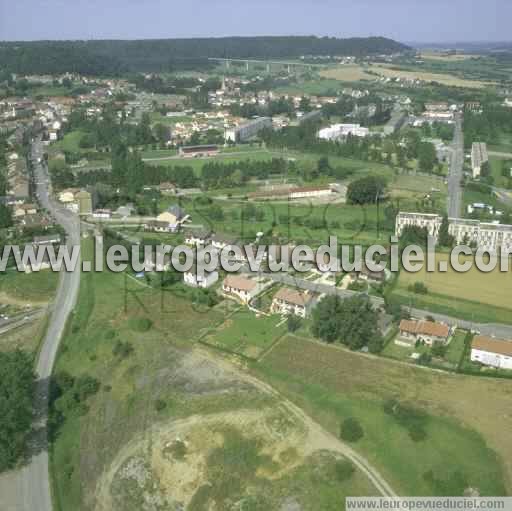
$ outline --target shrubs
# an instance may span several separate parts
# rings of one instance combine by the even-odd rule
[[[427,436],[425,428],[428,417],[425,413],[410,406],[400,403],[398,400],[392,399],[384,402],[384,412],[394,418],[396,422],[405,428],[408,432],[410,437],[414,442],[418,442],[424,440]]]
[[[341,483],[350,479],[355,471],[353,464],[347,459],[337,460],[335,466],[335,473],[337,481]]]
[[[302,322],[300,318],[296,316],[292,315],[289,315],[287,319],[287,328],[288,332],[293,333],[297,331],[301,326]]]
[[[114,356],[122,359],[126,358],[132,354],[134,350],[134,349],[131,343],[127,342],[123,342],[119,340],[117,340],[113,348],[112,352]]]
[[[163,411],[166,407],[167,405],[165,401],[161,399],[157,399],[154,404],[155,410],[158,412]]]
[[[349,417],[342,422],[340,429],[340,438],[346,441],[351,442],[356,442],[361,439],[364,435],[364,431],[359,421],[355,418]]]
[[[32,367],[32,357],[26,353],[19,351],[0,353],[0,471],[13,467],[22,455],[26,437],[30,430],[32,419],[32,397],[35,378]]]
[[[428,290],[427,286],[423,283],[418,281],[408,286],[408,290],[416,294],[420,294],[424,295],[428,294]]]
[[[152,326],[152,321],[148,318],[141,317],[137,318],[131,318],[128,323],[130,328],[134,331],[137,332],[142,333],[146,332],[150,330]]]

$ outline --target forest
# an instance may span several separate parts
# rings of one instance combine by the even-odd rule
[[[94,76],[105,75],[117,75],[129,72],[165,72],[202,67],[207,67],[213,65],[207,58],[289,58],[310,55],[350,55],[360,57],[379,54],[388,54],[409,50],[407,46],[386,38],[378,37],[341,39],[330,37],[298,36],[283,36],[281,37],[239,37],[126,41],[116,40],[13,42],[3,42],[0,46],[0,68],[12,73],[25,74],[57,74],[67,72],[75,72]]]

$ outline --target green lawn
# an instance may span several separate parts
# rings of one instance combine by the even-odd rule
[[[453,336],[449,344],[444,358],[449,362],[455,366],[458,366],[464,352],[465,344],[465,339],[467,332],[463,330],[458,329]]]
[[[215,332],[208,335],[202,340],[211,345],[220,347],[252,358],[256,358],[269,347],[286,332],[286,323],[277,326],[282,320],[281,316],[272,316],[268,317],[264,316],[257,317],[255,313],[246,309],[243,309],[229,316],[225,322],[216,328]]]
[[[77,131],[72,131],[66,134],[64,138],[53,144],[52,147],[63,151],[77,153],[85,150],[79,147],[80,140],[81,140],[85,133],[79,130],[75,130]]]

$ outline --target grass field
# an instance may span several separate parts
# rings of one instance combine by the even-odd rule
[[[446,482],[445,494],[461,494],[466,484],[478,489],[481,495],[500,495],[512,490],[510,483],[512,472],[512,445],[509,441],[509,418],[501,412],[509,401],[512,390],[512,382],[485,380],[439,373],[381,359],[358,354],[294,337],[288,335],[253,370],[264,377],[334,433],[338,432],[341,421],[348,417],[356,417],[364,428],[364,438],[353,446],[376,465],[400,494],[415,495],[440,495],[440,487],[425,477],[431,469],[438,478]],[[395,399],[421,410],[425,415],[426,440],[416,442],[411,439],[406,429],[384,411],[383,406],[387,399]],[[453,477],[456,472],[463,474],[464,484],[454,484]]]
[[[258,358],[261,354],[272,346],[286,331],[286,322],[283,324],[281,316],[273,316],[269,317],[263,316],[258,317],[251,311],[243,309],[232,315],[212,333],[203,338],[203,341],[213,346],[217,346],[251,358]]]
[[[190,342],[224,322],[226,311],[221,307],[208,311],[196,310],[192,304],[173,295],[144,287],[120,274],[90,274],[83,274],[77,308],[68,326],[57,364],[56,372],[66,371],[75,377],[87,374],[101,382],[101,387],[82,411],[73,413],[64,408],[64,422],[51,449],[54,501],[58,511],[104,509],[115,511],[138,511],[145,508],[144,502],[162,501],[171,509],[179,509],[175,501],[188,502],[186,509],[229,509],[233,501],[245,501],[244,508],[251,509],[254,503],[265,505],[264,509],[279,509],[283,502],[297,502],[304,511],[316,511],[319,501],[322,509],[336,511],[346,495],[374,495],[375,491],[370,482],[357,470],[347,478],[340,479],[337,464],[344,459],[300,419],[281,407],[279,399],[263,392],[245,379],[240,370]],[[255,325],[242,313],[239,327],[229,330],[233,339]],[[116,355],[114,348],[119,341],[130,344],[134,350],[124,356]],[[263,330],[257,330],[257,344],[264,344],[270,324]],[[84,245],[84,259],[90,259],[90,245]],[[151,321],[144,329],[140,328],[143,317]]]
[[[512,303],[509,298],[512,291],[512,272],[499,272],[499,266],[492,272],[482,274],[474,264],[471,270],[465,273],[458,273],[448,265],[448,272],[427,272],[425,264],[419,273],[409,273],[405,271],[401,271],[398,283],[398,290],[407,291],[408,286],[416,282],[421,282],[426,285],[430,293],[443,296],[452,299],[455,305],[457,300],[461,300],[461,308],[464,300],[481,304],[482,309],[505,309],[512,310]],[[445,254],[436,254],[436,269],[440,261],[449,261],[449,256]]]
[[[440,52],[432,51],[425,51],[421,53],[421,58],[430,60],[434,60],[446,62],[458,62],[471,59],[477,56],[468,54],[445,54]]]
[[[464,79],[454,75],[430,72],[426,72],[422,70],[414,71],[410,70],[398,69],[389,64],[373,64],[371,70],[382,76],[390,78],[394,78],[413,79],[427,81],[434,81],[444,85],[450,86],[472,88],[480,89],[488,86],[493,83],[477,80]]]
[[[0,275],[0,294],[3,295],[5,302],[10,300],[16,303],[46,303],[51,300],[56,289],[59,277],[58,273],[47,270],[27,274],[15,271],[10,271]]]
[[[75,153],[85,151],[79,147],[80,140],[84,136],[84,132],[79,130],[68,132],[60,141],[53,143],[51,148],[59,149],[63,151],[71,152]]]
[[[375,77],[365,72],[365,68],[361,66],[357,65],[341,65],[334,68],[329,69],[321,71],[320,75],[326,78],[342,81],[349,82],[364,80],[371,80],[375,79]]]

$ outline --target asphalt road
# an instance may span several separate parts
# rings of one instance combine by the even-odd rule
[[[78,294],[80,279],[80,267],[78,264],[72,273],[62,269],[56,296],[51,308],[51,316],[45,337],[40,350],[36,366],[37,382],[34,406],[35,412],[34,433],[29,443],[29,452],[33,455],[22,469],[5,475],[0,478],[0,510],[5,511],[52,511],[52,505],[50,488],[46,426],[48,410],[49,381],[67,319],[75,305]],[[34,171],[38,197],[41,205],[51,213],[66,232],[68,246],[80,245],[80,224],[77,216],[67,210],[62,209],[50,198],[47,169],[41,165],[35,165]],[[42,156],[42,145],[38,142],[34,142],[32,149],[34,160]]]
[[[462,117],[457,114],[454,137],[452,144],[452,155],[450,165],[448,180],[448,217],[453,218],[459,218],[461,213],[462,197],[461,180],[463,176],[464,152],[464,141],[462,127]]]

